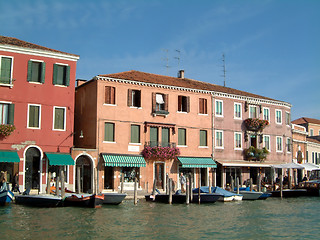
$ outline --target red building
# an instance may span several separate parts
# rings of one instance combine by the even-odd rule
[[[53,172],[56,165],[62,165],[73,164],[70,154],[70,150],[73,145],[74,110],[74,97],[76,66],[79,56],[55,50],[10,37],[0,36],[0,162],[0,170],[8,172],[8,181],[12,180],[12,175],[18,172],[20,189],[37,189],[41,192],[45,191],[48,170]],[[66,166],[66,186],[73,184],[72,169]],[[51,160],[49,156],[54,156]]]

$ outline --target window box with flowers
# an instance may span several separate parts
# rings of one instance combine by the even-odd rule
[[[6,137],[7,136],[8,136],[16,129],[14,125],[10,124],[0,124],[0,136]]]
[[[263,161],[265,160],[269,152],[266,148],[259,149],[252,146],[251,145],[248,149],[244,149],[244,152],[243,152],[245,159],[251,161],[249,160]]]
[[[175,147],[167,147],[155,146],[153,147],[149,146],[145,146],[144,150],[142,151],[142,155],[143,155],[145,159],[159,159],[163,160],[168,159],[173,159],[181,154],[179,148]]]
[[[245,120],[244,121],[245,125],[248,130],[255,131],[262,131],[268,124],[269,126],[269,121],[267,120],[262,120],[255,118],[249,118]]]

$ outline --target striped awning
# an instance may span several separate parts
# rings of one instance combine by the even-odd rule
[[[0,150],[0,162],[20,162],[20,159],[17,152],[15,151],[4,150]]]
[[[49,161],[49,165],[57,165],[61,166],[66,165],[75,165],[74,161],[70,155],[71,154],[61,153],[51,153],[45,152],[45,154],[47,157]]]
[[[114,167],[145,167],[146,165],[145,159],[140,155],[118,155],[106,154],[102,154],[103,158],[105,162],[105,166]]]
[[[212,158],[198,157],[178,157],[178,159],[181,163],[182,164],[182,168],[208,168],[208,167],[212,168],[216,168],[217,166],[215,162]]]

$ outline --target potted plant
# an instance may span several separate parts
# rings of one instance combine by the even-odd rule
[[[10,124],[0,124],[0,135],[4,137],[8,136],[16,129],[14,125]]]

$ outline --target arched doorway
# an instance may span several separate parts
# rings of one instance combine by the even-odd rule
[[[35,147],[31,147],[26,151],[25,158],[25,189],[39,189],[40,185],[40,163],[41,155],[40,151],[36,148]]]
[[[76,164],[76,182],[75,180],[76,186],[76,190],[78,193],[78,182],[79,176],[78,178],[78,173],[80,173],[80,190],[79,192],[87,193],[91,193],[93,192],[92,175],[92,164],[90,159],[86,156],[81,156],[77,159]]]

